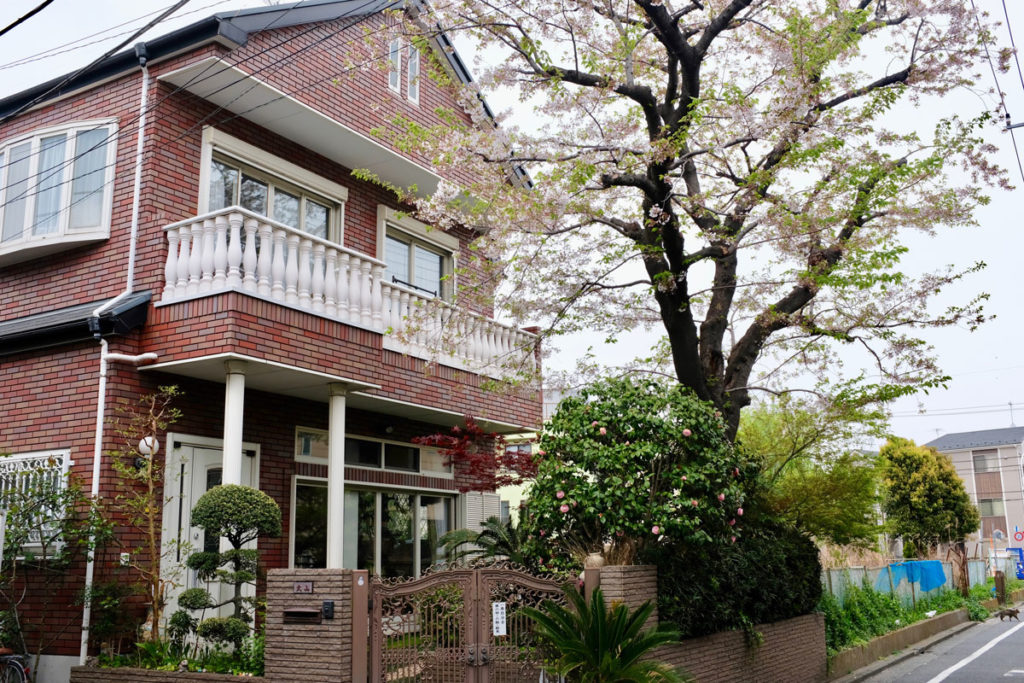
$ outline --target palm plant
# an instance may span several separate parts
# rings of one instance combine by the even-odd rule
[[[524,567],[531,567],[534,561],[524,552],[525,539],[519,527],[510,519],[504,523],[492,515],[483,524],[483,530],[478,532],[467,529],[458,529],[447,533],[439,540],[445,549],[446,556],[451,563],[457,563],[469,557],[490,558],[506,558],[511,562]]]
[[[536,634],[554,650],[556,659],[546,666],[546,672],[562,676],[574,683],[647,683],[653,681],[673,683],[691,680],[669,666],[646,658],[656,647],[679,641],[680,633],[669,625],[661,625],[656,629],[642,630],[655,607],[648,601],[632,612],[626,604],[613,603],[610,610],[606,608],[604,597],[600,589],[595,589],[589,603],[578,591],[570,587],[565,592],[571,607],[566,607],[549,600],[544,601],[542,610],[526,608],[523,613],[534,622]]]

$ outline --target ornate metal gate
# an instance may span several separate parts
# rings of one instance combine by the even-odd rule
[[[537,683],[542,680],[540,666],[544,654],[535,638],[529,621],[522,613],[523,607],[538,607],[545,598],[565,602],[561,583],[512,569],[484,568],[443,570],[418,579],[398,582],[375,582],[370,593],[370,680],[374,683]]]

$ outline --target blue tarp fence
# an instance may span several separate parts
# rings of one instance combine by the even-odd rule
[[[936,560],[925,560],[921,561],[908,561],[890,564],[887,570],[891,575],[892,586],[897,587],[904,581],[914,584],[918,584],[920,591],[926,593],[945,584],[947,579],[941,562]],[[875,583],[875,590],[882,591],[888,588],[890,577],[885,573],[880,573]]]

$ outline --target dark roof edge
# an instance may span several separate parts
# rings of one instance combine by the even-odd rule
[[[67,74],[14,94],[0,100],[0,117],[6,117],[18,111],[38,98],[43,97],[37,104],[56,99],[139,68],[139,59],[135,49],[129,49],[108,57],[92,68],[84,71],[69,79]],[[189,48],[218,39],[233,45],[244,45],[248,38],[248,34],[219,16],[212,16],[143,43],[150,62],[169,57]]]
[[[130,296],[96,318],[91,315],[94,305],[90,305],[89,312],[84,311],[72,319],[60,320],[52,324],[24,329],[5,335],[0,334],[0,357],[91,340],[98,337],[123,336],[145,325],[152,294],[148,291],[140,291]]]

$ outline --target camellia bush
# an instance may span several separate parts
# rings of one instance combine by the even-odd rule
[[[648,379],[626,378],[602,380],[563,400],[540,439],[538,475],[530,489],[523,524],[537,554],[553,556],[556,562],[578,561],[588,553],[603,552],[610,563],[632,564],[646,549],[670,542],[692,545],[737,543],[743,529],[744,481],[754,471],[733,447],[720,414],[709,404],[698,400],[691,390],[676,384]]]

